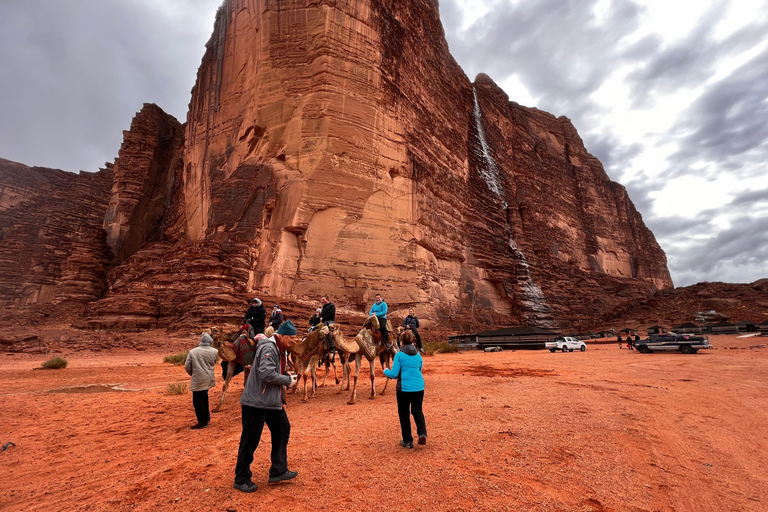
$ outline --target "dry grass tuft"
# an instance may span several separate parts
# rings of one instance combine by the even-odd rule
[[[64,358],[57,356],[55,356],[41,364],[43,368],[52,369],[59,369],[67,367],[68,361]]]
[[[175,383],[168,384],[166,390],[166,394],[171,395],[177,395],[186,394],[188,390],[187,384],[183,382]]]
[[[165,363],[171,363],[178,366],[184,365],[189,351],[185,351],[185,352],[173,355],[164,356],[163,361]]]
[[[459,352],[460,348],[456,345],[451,344],[447,342],[424,342],[423,345],[424,350],[427,355],[433,355],[436,353],[452,353]]]

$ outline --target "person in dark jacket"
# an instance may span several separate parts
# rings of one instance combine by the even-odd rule
[[[315,329],[316,326],[321,322],[320,318],[321,308],[317,308],[314,314],[310,317],[309,321],[310,331]]]
[[[409,315],[405,319],[403,323],[403,327],[407,330],[412,331],[415,336],[417,346],[420,352],[424,353],[422,342],[420,335],[418,330],[420,326],[419,320],[414,313],[414,309],[410,307],[409,311]]]
[[[253,327],[255,334],[263,333],[266,326],[266,311],[260,299],[258,298],[253,298],[250,303],[250,306],[245,315],[243,323],[249,324]]]
[[[326,327],[334,323],[335,323],[335,313],[336,309],[334,304],[330,302],[328,295],[323,295],[320,300],[323,305],[320,314],[320,320]],[[326,352],[332,354],[331,358],[335,358],[335,346],[329,332],[329,334],[324,338],[324,344]]]
[[[404,333],[401,340],[403,344],[401,349],[395,356],[391,369],[384,369],[385,376],[391,379],[397,379],[396,393],[399,419],[401,427],[402,439],[399,444],[406,448],[413,448],[413,440],[410,419],[412,414],[416,425],[419,445],[425,445],[427,437],[426,425],[422,407],[424,395],[423,360],[417,349],[413,344],[415,336],[411,333]]]
[[[251,465],[254,453],[259,444],[265,422],[271,432],[271,466],[269,472],[269,483],[293,479],[299,472],[289,470],[287,462],[287,445],[289,440],[291,427],[284,407],[286,387],[292,387],[297,383],[296,375],[286,375],[287,349],[297,332],[291,321],[287,321],[278,328],[273,338],[260,338],[257,346],[251,374],[245,385],[241,398],[242,412],[242,429],[235,471],[234,488],[246,493],[256,491],[258,487],[252,480]]]
[[[622,346],[623,340],[620,334],[617,336],[617,340],[619,348],[621,349],[623,348]]]
[[[284,318],[281,310],[278,304],[274,304],[272,312],[269,321],[270,324],[276,331],[283,321]]]

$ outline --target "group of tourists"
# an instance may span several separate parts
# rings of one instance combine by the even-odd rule
[[[627,348],[629,350],[634,350],[634,346],[636,341],[640,341],[640,336],[636,333],[633,340],[631,333],[632,332],[628,332],[626,340]],[[619,348],[622,349],[622,345],[624,341],[621,336],[621,334],[617,335],[617,340]]]
[[[269,483],[294,479],[299,473],[288,469],[287,450],[291,426],[285,410],[287,389],[297,385],[297,375],[287,372],[288,350],[298,332],[291,320],[286,320],[279,305],[275,304],[268,320],[262,301],[258,298],[253,298],[245,315],[240,337],[256,344],[253,359],[237,366],[234,375],[244,370],[248,371],[241,399],[242,415],[242,428],[235,470],[234,488],[247,493],[256,491],[258,487],[252,480],[251,464],[265,424],[269,427],[272,444]],[[412,307],[403,323],[403,328],[414,336],[404,336],[402,348],[394,357],[392,368],[384,371],[386,377],[397,380],[397,403],[402,436],[400,446],[413,449],[413,441],[410,419],[412,414],[417,428],[418,444],[426,445],[427,433],[422,407],[424,394],[422,343],[418,330],[420,325]],[[204,429],[210,421],[208,390],[215,386],[215,365],[218,358],[218,350],[212,347],[213,340],[209,333],[203,333],[199,346],[189,351],[184,367],[191,378],[190,388],[193,395],[193,405],[198,422],[192,429]],[[311,330],[322,324],[327,326],[335,323],[336,308],[327,294],[320,298],[321,305],[309,320]],[[387,322],[388,305],[377,293],[368,315],[376,315],[379,322],[382,341],[389,349],[391,345]],[[335,353],[332,339],[328,335],[325,342],[326,353]],[[267,322],[275,330],[271,337],[264,336]],[[223,376],[226,379],[227,363],[222,362]]]

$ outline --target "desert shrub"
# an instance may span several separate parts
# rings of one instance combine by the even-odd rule
[[[187,384],[183,382],[175,383],[168,384],[166,390],[166,394],[171,395],[179,395],[187,393]]]
[[[460,351],[459,346],[451,344],[447,342],[424,342],[423,345],[424,350],[427,355],[433,355],[436,353],[451,353]]]
[[[165,363],[171,363],[178,366],[184,365],[189,351],[185,351],[185,352],[173,355],[164,356],[163,361]]]
[[[55,356],[41,364],[43,368],[55,369],[66,368],[68,361],[64,358],[57,356]]]

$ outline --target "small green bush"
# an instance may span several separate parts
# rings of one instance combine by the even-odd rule
[[[55,369],[66,368],[68,363],[69,362],[65,359],[59,356],[55,356],[41,364],[43,368]]]
[[[433,355],[438,352],[441,353],[452,353],[460,351],[459,346],[451,344],[447,342],[425,342],[423,345],[424,350],[427,355]]]
[[[187,393],[187,384],[183,382],[175,383],[168,384],[166,390],[166,394],[171,395],[179,395]]]
[[[189,351],[185,351],[185,352],[173,355],[164,356],[163,361],[165,363],[171,363],[178,366],[184,365]]]

